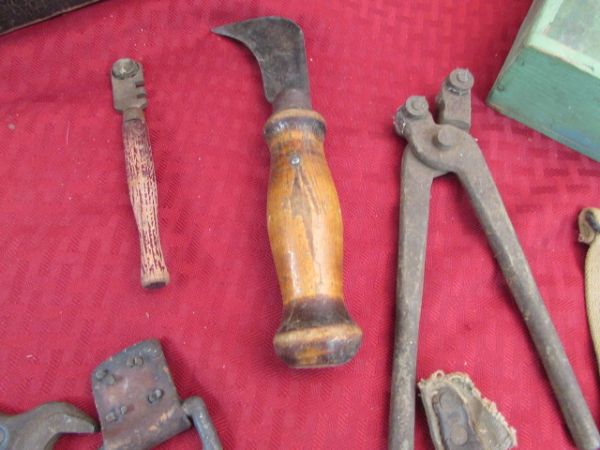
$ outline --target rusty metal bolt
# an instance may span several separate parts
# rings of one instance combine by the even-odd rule
[[[120,79],[124,79],[132,77],[139,71],[139,65],[133,60],[129,58],[123,58],[118,60],[114,63],[112,68],[112,72],[115,77]]]
[[[468,69],[460,69],[460,68],[452,71],[448,77],[448,84],[452,91],[459,94],[463,94],[469,91],[473,87],[474,83],[474,78]]]
[[[159,401],[160,401],[164,394],[163,390],[159,388],[155,388],[148,396],[147,399],[149,403],[153,404]]]
[[[408,116],[416,119],[424,117],[427,113],[429,109],[428,103],[425,97],[421,96],[412,96],[407,99],[405,104],[404,109]]]
[[[455,145],[458,140],[457,131],[453,126],[447,125],[442,125],[439,129],[434,139],[434,143],[438,148],[443,149],[448,149]]]

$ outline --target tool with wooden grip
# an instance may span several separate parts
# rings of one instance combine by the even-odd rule
[[[169,283],[169,274],[164,259],[159,238],[157,185],[150,144],[143,110],[147,104],[142,67],[140,63],[127,57],[116,61],[113,65],[111,74],[114,108],[123,114],[123,138],[129,195],[139,234],[141,257],[141,283],[144,288],[159,288]]]
[[[311,106],[303,33],[299,26],[290,20],[279,17],[264,17],[217,27],[214,32],[240,41],[252,51],[260,66],[266,98],[273,106],[273,113],[264,127],[264,135],[270,150],[271,166],[267,202],[267,220],[269,239],[281,290],[283,303],[283,321],[274,338],[275,352],[290,366],[302,368],[339,365],[348,361],[356,354],[362,338],[362,332],[350,317],[344,304],[342,272],[343,238],[342,220],[338,197],[324,154],[325,121]]]

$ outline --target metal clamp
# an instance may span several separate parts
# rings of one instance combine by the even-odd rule
[[[221,450],[222,448],[203,401],[197,397],[192,397],[182,403],[175,388],[162,348],[157,340],[146,340],[124,350],[99,365],[92,375],[92,385],[96,406],[99,414],[103,438],[103,450],[140,450],[153,448],[191,427],[191,418],[197,430],[205,450]]]

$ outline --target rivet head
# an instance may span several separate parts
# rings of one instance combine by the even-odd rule
[[[451,86],[461,92],[465,92],[472,88],[474,83],[474,79],[472,75],[468,69],[459,68],[452,71],[449,76],[448,80]]]
[[[105,369],[98,369],[94,374],[94,378],[98,381],[100,381],[105,378],[107,374],[108,376],[108,371]]]
[[[429,110],[429,106],[427,100],[422,96],[412,96],[407,99],[404,110],[408,113],[408,115],[414,118],[421,118],[425,116]]]
[[[110,411],[105,417],[106,421],[110,423],[115,422],[117,419],[117,415],[114,411]]]
[[[450,438],[453,444],[461,446],[467,443],[468,439],[468,433],[465,427],[458,424],[456,424],[451,427],[450,434]]]
[[[295,154],[291,156],[290,160],[290,164],[296,166],[300,164],[300,157],[297,155]]]
[[[458,137],[456,132],[457,130],[453,127],[449,125],[442,125],[439,129],[434,140],[437,147],[444,149],[450,148],[456,144],[458,140]]]
[[[450,412],[454,410],[456,406],[454,401],[453,400],[452,396],[447,393],[442,393],[438,398],[439,404],[442,410],[446,412]]]
[[[144,360],[143,362],[143,358],[139,356],[134,356],[136,357],[130,357],[127,361],[126,363],[128,367],[139,367],[143,366]]]
[[[116,383],[116,379],[115,378],[112,374],[108,373],[103,379],[104,383],[105,383],[108,385],[113,385]]]
[[[155,388],[148,396],[147,399],[149,403],[153,404],[159,401],[160,401],[164,394],[163,390],[159,388]]]
[[[132,77],[139,71],[139,65],[133,60],[129,58],[123,58],[118,60],[113,64],[112,68],[112,72],[115,77],[120,79],[124,79]]]

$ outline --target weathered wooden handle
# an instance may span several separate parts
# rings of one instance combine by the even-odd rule
[[[313,110],[287,109],[273,114],[265,125],[265,137],[271,153],[271,164],[267,208],[268,233],[283,300],[283,321],[274,338],[275,352],[292,367],[318,367],[342,364],[351,359],[357,351],[362,338],[362,331],[351,319],[344,305],[342,272],[343,242],[342,220],[338,197],[325,159],[323,145],[325,126],[323,118]]]
[[[129,194],[139,234],[141,257],[141,283],[144,288],[157,288],[166,285],[169,281],[169,274],[164,259],[160,243],[158,222],[157,199],[157,185],[154,167],[146,125],[142,117],[123,121],[123,137]]]

